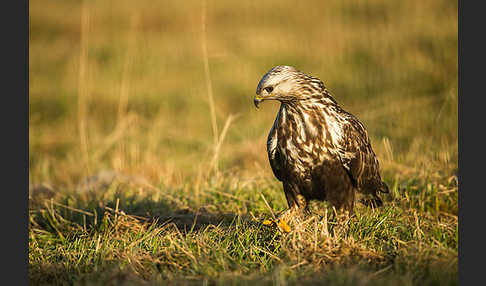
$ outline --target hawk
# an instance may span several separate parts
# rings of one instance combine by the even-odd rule
[[[276,178],[281,181],[289,208],[280,217],[286,218],[290,214],[307,209],[309,200],[326,200],[338,210],[353,212],[355,196],[361,195],[363,203],[374,207],[383,205],[378,193],[389,193],[388,186],[382,181],[379,170],[379,163],[373,150],[365,127],[354,115],[342,109],[328,91],[320,79],[306,74],[290,66],[276,66],[266,73],[258,84],[254,101],[256,107],[265,100],[277,100],[281,103],[279,111],[268,136],[267,150],[271,168]]]

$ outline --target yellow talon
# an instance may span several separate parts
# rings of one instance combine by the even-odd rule
[[[279,229],[280,230],[286,233],[290,232],[291,230],[290,226],[283,220],[281,219],[277,219],[273,220],[266,220],[262,223],[265,225],[270,226],[277,226]]]
[[[265,225],[270,226],[276,223],[272,220],[266,220],[262,223]]]
[[[283,220],[279,219],[277,225],[280,229],[287,233],[291,231],[291,229],[289,225]]]

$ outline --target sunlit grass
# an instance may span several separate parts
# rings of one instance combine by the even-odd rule
[[[31,283],[80,284],[132,283],[169,281],[180,284],[256,284],[408,285],[457,284],[457,77],[457,3],[452,1],[409,1],[400,3],[378,0],[288,2],[284,1],[241,2],[207,1],[206,18],[202,18],[203,2],[148,2],[135,6],[129,1],[37,1],[30,1],[29,91],[29,171],[30,190],[29,259]],[[279,105],[267,101],[257,111],[251,102],[258,82],[264,73],[279,63],[291,65],[320,78],[342,106],[359,117],[368,129],[385,180],[392,189],[381,209],[373,210],[360,206],[344,228],[335,222],[325,203],[314,203],[314,217],[286,236],[260,225],[262,220],[286,208],[285,197],[268,164],[265,142]],[[209,82],[214,96],[214,113],[219,135],[232,115],[220,148],[216,148],[208,94],[206,59],[210,70]],[[88,176],[109,176],[104,185],[85,185]],[[90,18],[82,30],[82,2]],[[207,54],[202,50],[204,29]],[[211,165],[216,150],[217,168]],[[272,210],[263,202],[264,196]]]

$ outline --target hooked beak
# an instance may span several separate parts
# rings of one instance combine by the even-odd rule
[[[257,109],[259,105],[259,104],[264,101],[264,99],[260,97],[256,96],[254,98],[254,104]]]
[[[278,98],[273,94],[269,94],[264,96],[260,95],[257,94],[254,98],[254,104],[257,109],[259,105],[259,104],[264,101],[267,100],[278,100]]]

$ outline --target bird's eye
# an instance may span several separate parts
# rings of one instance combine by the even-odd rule
[[[273,91],[273,87],[269,86],[263,89],[268,93],[271,93]]]

